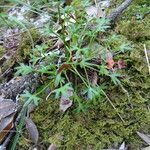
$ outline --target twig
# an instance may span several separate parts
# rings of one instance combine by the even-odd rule
[[[46,100],[47,101],[50,96],[51,95],[53,91],[52,91],[47,95]]]
[[[124,119],[122,117],[118,112],[117,109],[112,102],[105,92],[102,90],[103,95],[104,94],[108,101],[115,110],[122,122],[125,123]]]
[[[146,58],[146,60],[148,65],[149,73],[150,75],[150,64],[147,51],[146,49],[146,45],[144,43],[144,50]]]
[[[133,104],[131,102],[131,98],[128,91],[124,88],[122,84],[121,83],[119,84],[125,94],[127,95],[128,101],[132,109],[133,109]]]
[[[116,8],[108,15],[107,15],[106,19],[107,17],[110,21],[111,19],[111,22],[115,22],[119,15],[120,16],[126,8],[130,5],[133,0],[125,0],[121,5]]]

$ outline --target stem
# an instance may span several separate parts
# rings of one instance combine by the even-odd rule
[[[149,73],[150,75],[150,64],[147,52],[145,43],[144,46],[144,50],[146,58],[146,59],[148,65]]]
[[[21,111],[21,115],[20,122],[18,126],[18,129],[15,130],[19,130],[18,131],[15,136],[12,144],[10,148],[10,150],[15,150],[17,143],[21,133],[21,131],[24,125],[26,115],[27,111],[27,107],[24,107],[24,105]]]
[[[85,67],[84,68],[85,74],[90,88],[90,81]]]
[[[40,94],[42,92],[48,87],[50,87],[48,86],[52,83],[50,81],[44,88],[34,95],[36,96]]]
[[[71,71],[77,74],[86,86],[89,87],[84,79],[77,70],[72,64],[72,68],[76,71],[74,72],[73,70]]]
[[[125,123],[124,119],[122,117],[118,112],[117,109],[112,102],[105,92],[102,90],[103,95],[104,94],[108,101],[114,109],[123,123]]]

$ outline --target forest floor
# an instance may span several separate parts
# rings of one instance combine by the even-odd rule
[[[51,1],[49,3],[45,0],[35,2],[31,0],[30,2],[14,0],[13,2],[0,2],[0,89],[0,144],[2,146],[11,131],[17,134],[12,135],[7,148],[13,150],[13,149],[24,150],[30,149],[39,150],[53,150],[57,149],[64,150],[97,150],[104,149],[133,150],[150,150],[150,43],[150,3],[146,0],[134,0],[120,17],[112,24],[104,17],[122,2],[119,0],[111,1],[107,0],[100,2],[89,4],[85,1],[76,0],[70,4],[67,0],[65,2]],[[32,74],[34,79],[32,87],[25,88],[25,91],[16,93],[15,89],[9,96],[7,89],[2,91],[3,86],[10,88],[9,82],[15,85],[16,81],[20,81],[23,77],[27,77]],[[19,85],[18,90],[24,89],[24,85]],[[15,108],[12,112],[12,106]],[[9,106],[5,103],[9,102]],[[3,98],[7,99],[5,102]]]

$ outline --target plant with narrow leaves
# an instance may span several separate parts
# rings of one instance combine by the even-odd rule
[[[105,18],[91,18],[87,17],[85,12],[86,6],[82,3],[77,3],[80,1],[76,0],[71,5],[61,8],[59,2],[57,6],[58,8],[59,27],[56,29],[50,26],[50,23],[48,23],[41,29],[43,35],[55,37],[56,39],[61,40],[64,45],[64,49],[60,50],[59,46],[54,48],[52,52],[47,50],[49,46],[45,44],[37,45],[32,49],[30,56],[30,65],[25,65],[21,64],[17,69],[17,74],[27,74],[33,72],[42,75],[40,76],[46,75],[48,80],[50,79],[53,85],[52,90],[49,94],[47,98],[52,94],[55,94],[55,98],[59,98],[68,90],[74,90],[73,99],[75,96],[78,100],[76,101],[80,108],[82,101],[84,104],[84,98],[93,101],[98,97],[102,98],[102,90],[101,85],[106,83],[96,83],[96,86],[93,86],[89,75],[89,70],[91,72],[96,71],[101,78],[110,77],[111,80],[116,86],[121,85],[120,75],[112,69],[114,69],[115,62],[112,57],[111,59],[113,62],[112,67],[108,67],[107,60],[106,56],[111,52],[117,54],[122,53],[131,50],[130,43],[123,43],[120,36],[116,35],[112,35],[106,36],[99,42],[97,35],[102,34],[109,28],[109,20]],[[94,43],[98,43],[96,49],[100,47],[100,51],[93,48]],[[83,11],[79,14],[77,9],[78,7]],[[93,62],[93,60],[98,60],[98,63]],[[110,51],[106,50],[110,48]],[[78,91],[78,94],[74,93]],[[68,71],[70,74],[69,76]],[[84,89],[84,91],[81,90]],[[80,98],[80,104],[79,100]]]

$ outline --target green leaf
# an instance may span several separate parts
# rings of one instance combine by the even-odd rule
[[[17,69],[17,73],[16,71],[15,75],[21,75],[19,74],[24,75],[31,73],[32,71],[33,73],[33,68],[30,66],[24,65],[26,64],[21,63],[20,66],[19,66],[14,69]]]
[[[97,97],[95,96],[99,96],[101,93],[101,88],[98,86],[94,86],[96,87],[90,87],[82,92],[84,93],[82,94],[87,94],[87,98],[91,100]]]
[[[80,62],[79,64],[81,68],[88,67],[86,66],[91,66],[92,64],[87,61],[91,59],[87,59],[83,58]]]
[[[55,93],[55,98],[58,98],[63,94],[69,90],[73,90],[72,85],[71,87],[71,83],[69,83],[65,84],[65,85],[60,87],[60,88],[54,90],[52,93]]]
[[[75,93],[74,92],[74,97],[73,97],[75,102],[79,103],[78,104],[78,106],[76,110],[77,113],[82,112],[86,113],[85,112],[87,111],[88,107],[86,104],[87,103],[83,103],[81,98]]]
[[[27,91],[24,92],[26,93],[20,95],[24,98],[27,98],[29,102],[32,102],[32,100],[37,107],[38,103],[38,102],[41,98],[38,97],[33,94],[32,94]]]
[[[119,51],[123,53],[132,49],[130,43],[124,43],[122,44],[121,44],[120,48],[119,46]]]
[[[46,66],[42,65],[40,65],[40,67],[37,71],[40,73],[45,74],[43,73],[48,74],[51,72],[49,70],[51,69],[51,65]]]
[[[42,57],[38,57],[34,55],[30,54],[30,61],[34,66],[41,58]]]
[[[60,73],[56,75],[55,82],[55,87],[56,87],[60,84],[65,83],[64,79],[61,75],[61,73]]]
[[[103,32],[107,30],[105,29],[107,29],[111,26],[107,25],[109,24],[109,20],[104,18],[100,18],[96,20],[97,26],[95,28],[97,32]]]
[[[109,71],[106,69],[108,68],[104,65],[100,65],[100,67],[99,74],[102,75],[107,75],[108,77]]]
[[[120,80],[116,77],[120,77],[120,74],[116,74],[114,73],[109,75],[111,79],[115,85],[119,85],[120,84]]]

